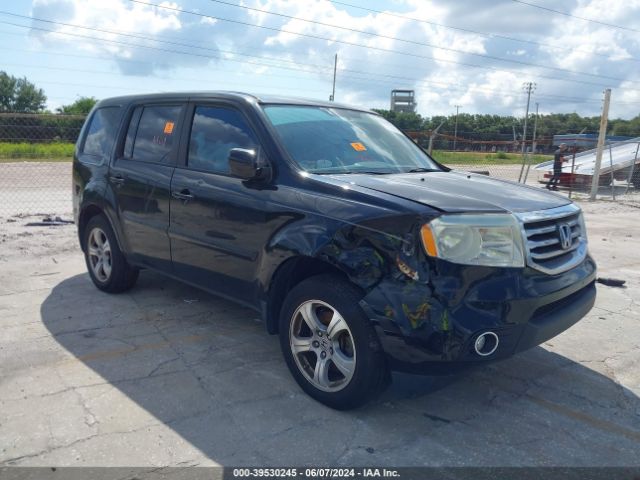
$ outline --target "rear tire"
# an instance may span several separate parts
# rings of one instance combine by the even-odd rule
[[[88,272],[94,284],[98,289],[110,293],[119,293],[131,289],[137,281],[139,270],[129,265],[119,247],[117,240],[109,222],[101,213],[91,218],[86,225],[83,236],[83,248]]]
[[[376,396],[389,384],[390,376],[378,338],[369,320],[358,304],[363,295],[356,287],[336,275],[321,275],[307,279],[291,290],[286,298],[281,312],[279,328],[281,348],[287,365],[298,384],[312,398],[334,409],[343,410],[355,408],[362,405]]]

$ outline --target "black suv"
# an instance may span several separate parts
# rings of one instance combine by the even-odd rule
[[[115,293],[132,288],[141,268],[154,270],[248,306],[259,312],[270,334],[279,334],[284,357],[296,381],[311,397],[340,410],[358,406],[389,384],[389,369],[431,373],[451,373],[457,369],[507,357],[548,340],[581,319],[594,304],[596,265],[588,254],[585,226],[580,209],[564,197],[538,189],[469,173],[452,171],[436,162],[400,131],[374,112],[335,104],[225,92],[125,96],[101,101],[90,114],[78,140],[73,167],[74,213],[90,277],[100,290]]]

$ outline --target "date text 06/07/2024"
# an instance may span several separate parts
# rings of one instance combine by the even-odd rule
[[[397,470],[384,468],[307,468],[303,469],[293,468],[236,468],[232,470],[233,479],[254,478],[356,478],[360,477],[365,478],[399,478],[400,474]]]

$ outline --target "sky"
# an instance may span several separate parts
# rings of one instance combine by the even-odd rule
[[[453,0],[175,0],[15,0],[0,4],[0,69],[18,77],[26,77],[45,91],[51,111],[82,96],[102,98],[135,93],[198,90],[230,90],[328,100],[333,88],[334,58],[338,55],[335,98],[339,102],[370,108],[388,108],[391,89],[415,89],[418,112],[424,116],[454,114],[458,104],[459,112],[524,116],[527,100],[525,85],[532,82],[531,111],[538,105],[540,113],[577,113],[591,116],[600,115],[604,89],[612,88],[610,117],[631,119],[640,112],[640,0]]]

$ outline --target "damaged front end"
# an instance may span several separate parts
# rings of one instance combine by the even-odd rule
[[[444,252],[452,246],[436,242],[437,256],[425,239],[424,226],[430,224],[433,229],[440,228],[433,218],[420,218],[412,215],[370,221],[344,227],[320,251],[318,257],[338,267],[366,293],[359,303],[374,325],[391,367],[396,370],[424,373],[452,373],[456,370],[483,362],[505,358],[556,335],[576,322],[592,307],[595,296],[595,263],[588,255],[580,265],[560,275],[551,276],[525,266],[523,247],[518,225],[505,223],[502,217],[491,227],[477,226],[465,235],[480,235],[480,243],[495,246],[496,252],[468,255],[459,263],[440,257],[453,256],[455,251]],[[509,251],[505,237],[513,236],[513,247]],[[440,223],[448,228],[444,214]],[[486,265],[492,262],[500,266]]]

